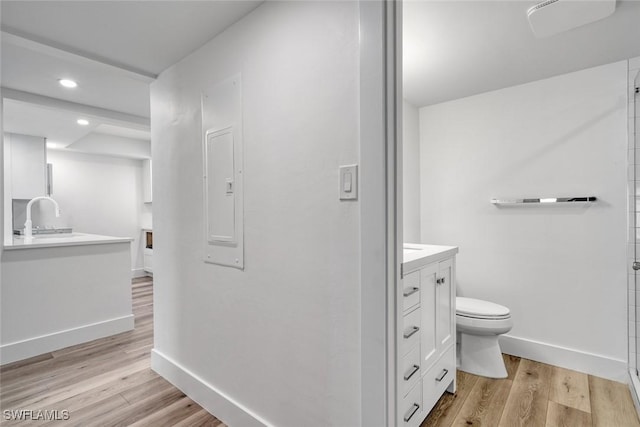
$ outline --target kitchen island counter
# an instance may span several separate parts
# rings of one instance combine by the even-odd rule
[[[130,242],[134,239],[127,237],[117,237],[74,232],[74,233],[49,234],[35,235],[29,240],[23,236],[13,236],[12,240],[5,243],[4,250],[28,249],[45,248],[65,246],[93,245],[100,244]]]
[[[36,235],[29,241],[17,236],[5,243],[2,255],[0,314],[0,364],[9,363],[133,329],[134,319],[132,312],[131,275],[131,239],[80,233],[72,233],[65,235]]]

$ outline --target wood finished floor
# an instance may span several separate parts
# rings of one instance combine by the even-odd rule
[[[150,369],[150,352],[153,345],[153,291],[151,278],[134,279],[132,287],[135,330],[53,352],[0,367],[0,426],[47,426],[51,425],[72,426],[176,426],[185,427],[214,426],[225,427],[223,423],[202,408]],[[45,410],[69,411],[69,420],[47,422],[42,420],[22,421],[6,420],[4,410],[34,410]]]
[[[129,332],[56,351],[0,367],[0,426],[50,425],[79,426],[174,426],[185,427],[226,426],[150,369],[150,351],[153,345],[153,294],[151,278],[135,279],[132,287],[135,329]],[[444,394],[421,427],[472,426],[502,427],[521,426],[544,427],[635,427],[640,425],[627,385],[540,363],[504,355],[509,375],[507,379],[495,380],[479,377],[462,372],[457,372],[458,388],[456,395]],[[4,419],[4,410],[69,410],[70,419],[64,421],[8,421]]]
[[[458,371],[456,395],[445,393],[420,427],[471,426],[504,427],[518,426],[537,427],[635,427],[640,425],[628,386],[623,384],[569,370],[508,355],[503,355],[508,372],[508,378],[499,380],[484,378]]]

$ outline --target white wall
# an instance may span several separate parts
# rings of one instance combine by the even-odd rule
[[[625,378],[627,330],[626,250],[627,62],[623,61],[420,109],[422,242],[460,246],[458,264],[458,295],[488,299],[511,308],[514,326],[503,345],[532,358],[621,379]],[[530,206],[496,207],[488,202],[492,198],[549,197],[556,196],[598,196],[598,203],[587,207]]]
[[[403,234],[404,242],[409,243],[420,243],[421,236],[420,229],[420,146],[419,123],[419,114],[418,109],[406,101],[403,104],[403,221]]]
[[[142,274],[143,260],[142,220],[150,216],[150,208],[142,203],[142,161],[130,159],[55,150],[48,150],[47,161],[53,164],[53,198],[59,203],[61,210],[61,218],[55,218],[50,211],[40,210],[49,213],[48,223],[59,226],[71,226],[75,232],[81,232],[122,237],[131,237],[135,239],[131,245],[131,265],[136,274]]]
[[[154,165],[154,275],[155,347],[151,365],[230,425],[329,426],[354,426],[360,423],[360,369],[359,202],[339,202],[339,165],[358,163],[358,70],[358,2],[266,2],[231,28],[165,72],[151,86],[152,149]],[[244,144],[244,201],[245,271],[203,263],[202,142],[200,112],[200,92],[237,73],[242,73]]]

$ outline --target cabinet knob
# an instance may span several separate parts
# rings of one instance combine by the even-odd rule
[[[441,284],[444,284],[445,282],[445,278],[443,278],[445,277],[441,278]]]
[[[442,283],[441,280],[442,280],[441,278],[437,278],[436,283],[437,285],[438,283],[438,285]]]

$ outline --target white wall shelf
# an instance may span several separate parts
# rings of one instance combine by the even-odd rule
[[[491,199],[491,203],[495,205],[509,205],[532,204],[574,204],[593,203],[597,201],[597,198],[593,196],[587,196],[585,197],[573,197],[541,198],[535,198],[513,199]]]

